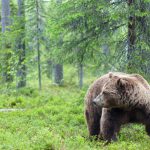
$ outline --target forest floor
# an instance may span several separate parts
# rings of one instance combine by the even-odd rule
[[[74,86],[68,86],[60,87],[49,85],[40,92],[36,89],[28,88],[17,91],[13,90],[10,92],[4,92],[0,96],[0,108],[12,108],[19,109],[17,108],[25,109],[22,111],[14,111],[0,112],[0,149],[3,150],[97,150],[101,149],[108,150],[150,150],[150,139],[147,135],[144,129],[144,126],[135,124],[123,126],[120,133],[118,137],[118,141],[107,146],[103,146],[104,143],[101,141],[90,141],[88,138],[88,134],[87,127],[85,122],[84,113],[84,98],[87,88],[84,90],[80,90]]]

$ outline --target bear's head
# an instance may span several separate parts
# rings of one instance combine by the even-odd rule
[[[101,92],[93,101],[93,103],[97,106],[108,108],[115,108],[119,107],[119,108],[123,107],[124,108],[129,107],[131,100],[131,99],[133,96],[134,91],[136,86],[136,82],[134,82],[134,80],[129,77],[113,75],[113,73],[109,73],[109,78],[108,80],[103,87]]]

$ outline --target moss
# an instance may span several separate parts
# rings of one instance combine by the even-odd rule
[[[34,149],[39,150],[57,150],[61,149],[70,150],[96,150],[101,149],[116,150],[120,149],[125,150],[139,150],[137,149],[148,150],[150,147],[149,140],[150,140],[145,131],[144,126],[135,124],[133,125],[123,126],[122,130],[118,137],[119,141],[104,147],[102,141],[92,141],[88,139],[88,133],[86,125],[84,118],[84,110],[83,101],[86,90],[80,91],[75,87],[66,86],[62,87],[51,86],[50,88],[46,88],[39,92],[38,90],[24,89],[15,92],[2,94],[0,96],[0,106],[11,107],[12,104],[16,108],[25,108],[25,111],[7,112],[0,112],[0,149],[26,149],[30,150]],[[29,95],[27,94],[29,91]]]

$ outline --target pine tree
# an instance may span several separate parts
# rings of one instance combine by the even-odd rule
[[[32,41],[32,45],[35,44],[35,46],[33,47],[31,47],[37,51],[37,58],[38,74],[38,79],[39,89],[40,91],[42,87],[42,83],[41,79],[42,81],[41,72],[41,52],[40,47],[44,38],[43,31],[44,23],[44,19],[45,17],[44,12],[43,1],[41,0],[28,0],[27,3],[27,11],[30,18],[29,17],[30,21],[29,23],[28,21],[28,29],[30,33],[31,31],[30,38]]]
[[[62,85],[63,83],[63,64],[58,63],[54,63],[53,67],[54,69],[54,83],[58,85]],[[62,41],[61,37],[62,39],[61,35],[59,38],[59,43],[58,44],[60,48],[62,45]],[[59,6],[60,4],[61,6],[62,0],[56,0],[56,2]]]
[[[135,50],[135,44],[136,36],[136,32],[135,28],[136,29],[135,25],[136,21],[135,10],[135,4],[134,0],[128,0],[129,13],[128,28],[128,49],[127,53],[128,65],[128,71],[131,72],[132,72],[133,68],[132,69],[133,65],[133,58]]]
[[[7,40],[8,36],[8,32],[10,31],[9,25],[10,27],[10,1],[8,0],[2,0],[1,3],[2,7],[1,11],[2,10],[1,16],[2,20],[1,18],[2,26],[2,34],[3,32],[2,37],[3,35],[2,43],[3,55],[1,67],[2,67],[2,71],[3,81],[5,82],[9,82],[13,80],[13,76],[11,72],[11,45],[10,41]]]
[[[25,47],[26,49],[25,44],[25,7],[24,0],[18,0],[18,19],[20,32],[17,39],[17,49],[19,50],[17,50],[19,57],[18,67],[17,72],[17,76],[19,80],[17,84],[17,86],[18,88],[23,87],[26,85],[26,67],[25,62],[26,52]]]

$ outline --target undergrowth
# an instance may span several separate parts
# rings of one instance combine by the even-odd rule
[[[107,146],[102,146],[105,144],[101,141],[94,141],[88,139],[88,133],[84,117],[84,100],[85,90],[80,90],[75,87],[71,86],[60,87],[54,86],[45,87],[40,93],[37,89],[28,88],[22,89],[18,91],[14,90],[4,93],[0,95],[0,108],[23,108],[25,111],[5,112],[0,112],[0,149],[5,150],[70,150],[96,150],[100,149],[109,150],[149,150],[150,146],[149,142],[150,138],[147,136],[143,125],[129,125],[123,126],[120,133],[118,137],[118,141]]]

